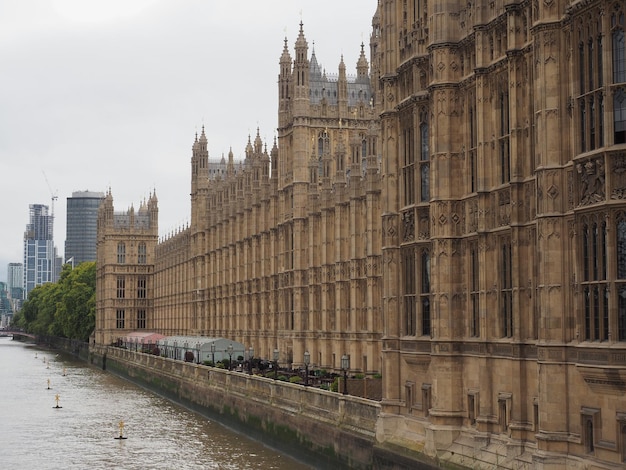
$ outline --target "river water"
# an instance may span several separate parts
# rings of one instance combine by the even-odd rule
[[[135,470],[162,469],[262,469],[295,470],[312,468],[262,444],[121,379],[68,357],[6,338],[0,338],[0,468],[4,470],[111,469]],[[125,439],[118,439],[121,430]]]

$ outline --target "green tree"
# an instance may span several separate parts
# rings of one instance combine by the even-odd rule
[[[58,336],[87,341],[95,325],[95,286],[96,262],[86,262],[79,265],[73,270],[69,264],[64,265],[58,282],[45,284],[37,287],[30,292],[28,299],[24,304],[15,321],[16,325],[31,333],[42,335]]]

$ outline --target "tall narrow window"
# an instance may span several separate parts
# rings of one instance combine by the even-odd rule
[[[598,125],[598,135],[599,147],[604,146],[604,105],[603,94],[599,92],[598,97],[599,104]]]
[[[503,243],[501,251],[501,280],[502,284],[501,295],[501,317],[502,337],[513,337],[512,288],[512,268],[511,270],[512,260],[511,245],[507,243]]]
[[[367,166],[367,141],[363,136],[361,143],[361,175],[365,177]]]
[[[471,287],[470,292],[470,306],[471,310],[470,327],[470,336],[475,337],[480,337],[479,308],[479,277],[478,254],[477,248],[473,245],[470,250],[470,278],[469,282]]]
[[[503,89],[500,94],[499,98],[500,128],[499,147],[501,183],[506,183],[510,182],[511,173],[510,172],[510,159],[509,136],[510,131],[509,122],[509,99],[508,90],[506,89],[507,81],[502,85]]]
[[[580,93],[581,95],[585,93],[585,56],[584,43],[581,42],[579,45],[579,77]]]
[[[468,417],[470,425],[474,426],[476,423],[476,406],[475,395],[473,394],[468,394]]]
[[[593,47],[594,43],[592,38],[589,38],[588,45],[588,63],[589,89],[592,90],[594,89],[594,68],[593,64],[594,60],[594,54]]]
[[[125,262],[126,251],[125,247],[125,243],[121,242],[119,242],[117,246],[117,263],[120,264],[124,264]]]
[[[617,339],[619,341],[626,341],[626,285],[620,285],[618,289],[618,309],[617,328],[618,326]]]
[[[503,398],[498,398],[498,419],[500,427],[500,432],[504,433],[507,431],[509,424],[509,409],[507,399]]]
[[[476,123],[475,100],[474,94],[472,93],[469,98],[469,159],[469,166],[470,192],[476,192],[477,186],[477,148]]]
[[[595,118],[596,114],[596,110],[594,97],[593,95],[589,97],[589,110],[590,108],[589,119],[590,123],[589,124],[590,129],[589,130],[590,135],[589,138],[589,145],[591,149],[596,148],[596,120]]]
[[[623,214],[621,217],[617,219],[616,241],[617,255],[617,278],[621,280],[626,280],[626,219]]]
[[[431,334],[431,320],[430,297],[430,258],[428,250],[424,249],[421,255],[421,288],[420,293],[421,315],[421,323],[422,335],[426,336]]]
[[[413,151],[413,131],[411,127],[407,125],[402,132],[402,138],[403,168],[402,166],[403,184],[404,206],[408,206],[415,203],[415,157]]]
[[[589,453],[593,453],[595,448],[594,437],[594,432],[593,419],[590,417],[585,420],[584,429],[585,443],[586,451]]]
[[[144,242],[140,242],[138,246],[138,264],[146,264],[147,260],[147,252],[146,245]]]
[[[619,83],[626,82],[626,52],[624,28],[624,15],[623,10],[612,14],[611,20],[612,26],[612,52],[613,74],[613,83]]]
[[[602,35],[600,32],[597,37],[597,48],[596,52],[598,65],[598,86],[601,87],[603,86],[603,61],[602,54],[603,50],[602,43]],[[598,31],[600,31],[600,27],[598,27]]]
[[[428,202],[430,198],[430,166],[429,162],[430,158],[429,151],[429,133],[428,124],[425,119],[425,112],[422,113],[423,121],[420,125],[420,202]]]
[[[581,152],[587,152],[586,126],[586,120],[587,116],[586,112],[585,101],[581,99],[579,103],[580,107],[580,132]]]
[[[416,291],[415,254],[413,247],[403,248],[402,255],[402,266],[403,280],[402,280],[404,304],[404,334],[410,336],[416,336]]]
[[[618,88],[614,94],[614,144],[619,144],[626,143],[626,88]]]

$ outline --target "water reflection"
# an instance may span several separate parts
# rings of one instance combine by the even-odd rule
[[[1,411],[0,416],[0,467],[4,469],[36,468],[41,469],[167,469],[304,469],[309,467],[248,438],[125,381],[79,362],[5,338],[0,338]],[[124,422],[124,440],[117,440],[120,420]],[[61,408],[55,409],[57,393]]]

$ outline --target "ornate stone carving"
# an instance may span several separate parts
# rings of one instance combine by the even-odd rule
[[[579,176],[580,198],[580,205],[587,205],[599,202],[605,200],[605,172],[603,158],[597,158],[578,163],[576,169]]]

